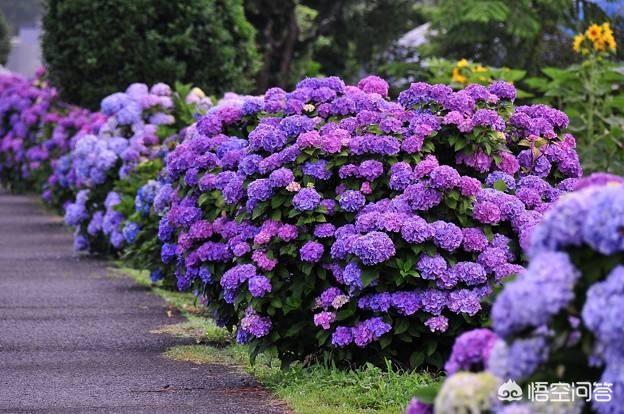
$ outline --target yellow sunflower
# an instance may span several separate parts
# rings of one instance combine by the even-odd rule
[[[596,24],[591,24],[593,25],[590,25],[585,34],[590,41],[594,42],[599,39],[602,35],[602,27]]]
[[[461,74],[459,69],[458,67],[454,67],[452,71],[452,81],[462,84],[466,83],[467,82],[467,78]]]
[[[468,66],[469,64],[468,60],[464,58],[464,59],[459,60],[456,65],[458,69],[459,67],[460,69]]]

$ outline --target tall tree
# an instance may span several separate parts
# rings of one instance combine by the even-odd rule
[[[257,77],[257,89],[261,91],[272,85],[289,86],[306,74],[312,75],[321,72],[325,74],[337,74],[353,79],[360,70],[370,69],[377,56],[402,34],[413,27],[420,18],[412,0],[245,0],[246,15],[257,31],[257,42],[263,57],[263,65]]]
[[[242,0],[48,0],[44,23],[43,52],[51,82],[59,88],[65,99],[85,106],[96,107],[104,96],[123,89],[132,82],[166,82],[171,84],[176,81],[192,83],[202,88],[209,94],[221,94],[227,91],[247,92],[254,86],[252,80],[259,62],[254,41],[254,29],[245,18]]]
[[[8,26],[2,12],[0,12],[0,65],[6,64],[10,50],[10,35]]]

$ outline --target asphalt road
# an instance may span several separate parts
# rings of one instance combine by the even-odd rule
[[[31,197],[10,195],[0,190],[0,413],[217,413],[221,414],[266,413],[286,413],[288,409],[255,383],[252,378],[228,366],[212,364],[202,365],[168,360],[161,355],[169,347],[185,343],[185,339],[150,332],[167,324],[180,323],[181,315],[168,316],[165,302],[127,278],[111,277],[107,262],[78,255],[72,251],[72,236],[60,219],[48,213]]]

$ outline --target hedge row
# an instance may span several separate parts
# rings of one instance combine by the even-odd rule
[[[100,114],[64,105],[41,78],[31,82],[15,77],[2,78],[0,177],[4,183],[43,190],[46,201],[64,210],[66,222],[76,228],[75,248],[121,256],[170,285],[194,291],[218,323],[236,331],[237,341],[249,344],[252,357],[265,351],[287,363],[293,360],[384,363],[385,359],[414,367],[423,365],[441,368],[456,336],[486,322],[492,294],[506,279],[522,271],[532,232],[555,200],[574,188],[582,173],[572,136],[564,132],[569,119],[561,111],[542,105],[514,106],[514,86],[500,81],[487,87],[472,84],[456,93],[445,85],[413,84],[395,100],[388,97],[388,83],[372,75],[351,86],[337,78],[303,79],[292,92],[271,88],[258,98],[230,94],[213,107],[198,90],[184,88],[174,91],[164,84],[135,84],[102,100]]]

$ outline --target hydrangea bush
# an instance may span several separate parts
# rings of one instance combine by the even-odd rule
[[[167,226],[161,224],[161,218],[166,214],[176,198],[172,185],[172,179],[166,166],[167,155],[179,142],[183,142],[193,129],[183,128],[175,139],[169,139],[161,148],[158,159],[142,163],[128,179],[119,182],[117,191],[128,194],[126,203],[122,202],[118,209],[127,219],[122,225],[126,245],[123,252],[123,257],[130,265],[150,271],[152,281],[164,280],[163,285],[174,287],[176,283],[174,276],[176,268],[170,263],[166,263],[160,258],[164,242],[160,239],[166,240]],[[185,104],[176,106],[182,120],[199,117],[201,113],[220,111],[222,107],[239,106],[248,98],[232,93],[227,94],[213,106],[197,88],[189,91],[177,91],[180,96],[186,95]],[[135,196],[131,203],[131,196]]]
[[[15,75],[4,75],[0,77],[0,134],[2,138],[0,145],[0,180],[2,184],[15,190],[35,189],[39,191],[48,185],[59,158],[67,153],[73,136],[83,131],[91,131],[102,115],[87,110],[65,104],[58,99],[56,89],[49,86],[45,80],[44,72],[40,71],[35,79],[31,80]],[[46,201],[63,199],[62,194],[47,191],[43,195]]]
[[[168,171],[175,184],[177,199],[163,220],[163,261],[175,264],[179,288],[195,287],[204,297],[220,323],[237,327],[238,342],[251,343],[252,355],[262,351],[274,352],[284,361],[321,355],[339,360],[382,361],[384,357],[418,366],[423,363],[440,366],[453,337],[470,327],[482,325],[484,300],[500,280],[522,270],[519,245],[526,245],[532,230],[549,206],[581,175],[573,137],[563,132],[568,120],[564,113],[542,105],[514,107],[515,89],[502,81],[487,88],[476,84],[456,92],[443,85],[413,84],[394,101],[388,99],[388,83],[374,76],[363,79],[357,86],[346,86],[339,78],[305,79],[291,93],[273,87],[260,99],[250,99],[241,107],[210,114],[197,123],[191,136],[168,156]]]
[[[272,87],[261,98],[228,94],[213,109],[199,90],[174,92],[166,85],[132,84],[125,92],[113,94],[102,101],[101,114],[88,114],[72,108],[48,122],[16,123],[34,100],[8,104],[2,118],[3,140],[2,174],[20,181],[23,161],[13,163],[14,153],[25,159],[24,140],[16,133],[26,124],[33,137],[51,137],[42,130],[64,126],[45,175],[45,198],[58,205],[71,198],[65,209],[66,222],[76,228],[76,249],[119,254],[131,264],[150,271],[154,280],[166,278],[180,289],[193,289],[214,315],[218,323],[236,330],[237,341],[249,344],[252,356],[269,351],[286,363],[296,359],[386,363],[385,359],[414,367],[422,365],[441,367],[455,336],[486,322],[492,292],[504,279],[524,271],[522,248],[529,249],[535,228],[554,201],[574,187],[581,172],[573,137],[565,132],[567,116],[545,105],[514,106],[515,88],[501,81],[487,87],[472,84],[457,92],[444,85],[414,83],[395,100],[389,98],[387,82],[372,75],[351,86],[334,77],[302,80],[292,92]],[[490,336],[480,334],[464,340],[480,351],[450,360],[448,369],[458,370],[490,349]],[[16,81],[0,79],[1,93]],[[37,109],[37,118],[46,119],[48,109]],[[41,148],[42,139],[37,138],[27,148]]]
[[[620,314],[624,307],[624,178],[602,174],[595,174],[577,183],[575,192],[565,195],[548,212],[533,233],[528,249],[530,262],[526,270],[514,281],[506,284],[494,303],[491,314],[493,331],[482,329],[469,332],[458,338],[445,368],[450,376],[443,386],[435,401],[435,412],[448,412],[447,407],[467,407],[475,403],[474,395],[452,396],[449,391],[456,388],[454,377],[471,372],[485,371],[497,379],[493,387],[481,387],[482,393],[487,396],[492,410],[497,413],[517,413],[550,412],[580,413],[589,410],[599,413],[624,413],[624,384],[623,363],[624,337]],[[524,385],[532,381],[576,383],[583,382],[609,387],[612,396],[609,402],[576,400],[575,404],[553,405],[518,403],[507,405],[495,404],[496,387],[509,379]],[[407,412],[431,412],[431,407],[414,400]]]
[[[178,131],[193,120],[189,104],[180,99],[180,93],[174,93],[169,86],[161,83],[150,88],[143,84],[133,84],[123,93],[116,93],[105,98],[102,102],[102,111],[108,118],[96,135],[86,135],[80,138],[71,154],[71,169],[75,176],[75,186],[80,190],[75,202],[66,207],[65,221],[76,228],[75,244],[78,249],[96,252],[119,251],[124,245],[135,241],[140,228],[137,222],[124,223],[135,210],[136,199],[140,188],[150,180],[157,178],[162,167],[162,160],[178,139]]]

